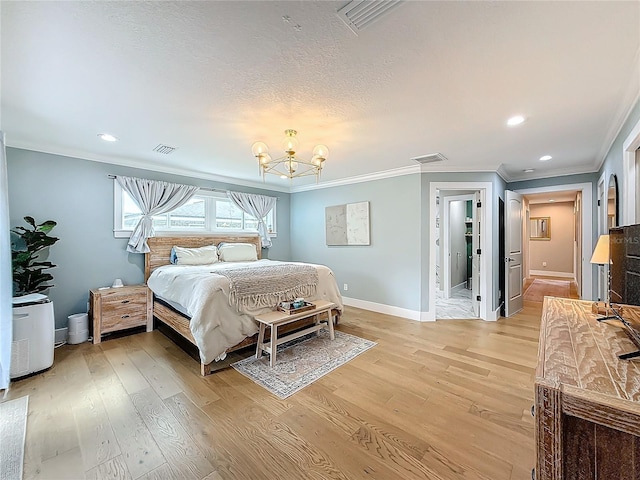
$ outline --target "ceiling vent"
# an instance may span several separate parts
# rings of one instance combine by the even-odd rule
[[[421,164],[425,164],[438,162],[448,160],[445,156],[440,153],[432,153],[434,154],[429,154],[422,156],[410,158],[413,160]]]
[[[403,0],[353,0],[336,12],[338,16],[356,35],[361,31],[401,4]]]
[[[172,153],[176,148],[177,147],[172,147],[167,145],[161,144],[159,144],[152,150],[158,153],[168,155]]]

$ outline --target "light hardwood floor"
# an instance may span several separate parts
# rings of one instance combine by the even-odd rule
[[[533,420],[530,413],[541,304],[530,303],[516,316],[490,323],[479,320],[449,320],[421,323],[348,307],[337,329],[379,342],[376,346],[286,400],[280,400],[230,368],[204,378],[199,375],[199,365],[159,332],[141,333],[93,345],[88,343],[57,348],[54,366],[46,372],[13,383],[8,398],[30,395],[25,456],[25,478],[103,479],[107,478],[178,479],[483,479],[488,480],[529,479],[534,461]]]

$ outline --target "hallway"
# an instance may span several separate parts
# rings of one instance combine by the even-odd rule
[[[526,279],[524,287],[524,302],[542,303],[545,296],[550,296],[575,299],[579,299],[576,283],[571,279],[555,277],[537,276],[532,276]]]

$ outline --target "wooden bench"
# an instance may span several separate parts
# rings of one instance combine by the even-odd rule
[[[259,331],[257,343],[256,359],[261,359],[263,352],[270,353],[270,366],[273,367],[276,361],[276,354],[278,345],[310,333],[319,331],[323,328],[328,328],[331,340],[335,338],[331,311],[336,305],[331,302],[320,300],[312,302],[316,308],[298,313],[289,314],[288,312],[277,311],[273,311],[258,315],[254,318],[259,322]],[[315,316],[315,324],[309,327],[279,338],[277,334],[279,327],[301,319],[312,317]],[[266,343],[264,341],[265,330],[267,326],[271,327],[271,337],[270,342]],[[327,314],[327,322],[321,322],[319,317],[323,314]]]

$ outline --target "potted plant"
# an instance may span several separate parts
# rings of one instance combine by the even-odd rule
[[[56,222],[50,220],[39,224],[29,215],[23,218],[29,227],[20,226],[10,231],[18,237],[12,243],[12,265],[14,286],[13,313],[13,349],[17,344],[23,353],[19,361],[11,361],[10,378],[18,378],[50,367],[54,362],[55,321],[53,303],[44,295],[40,293],[52,287],[51,281],[54,276],[44,271],[57,266],[43,259],[43,251],[60,240],[47,234],[56,226]]]
[[[54,244],[60,239],[47,235],[56,225],[55,221],[49,220],[37,225],[33,217],[25,216],[24,220],[29,225],[28,229],[22,226],[15,227],[11,232],[18,236],[21,242],[12,242],[12,265],[15,297],[35,293],[39,293],[54,286],[47,283],[53,279],[52,274],[43,271],[57,266],[50,262],[41,260],[41,254],[42,250]]]

